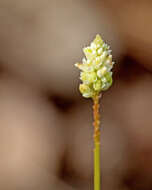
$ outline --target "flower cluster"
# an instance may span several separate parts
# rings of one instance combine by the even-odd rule
[[[92,42],[90,46],[83,49],[86,58],[83,58],[82,63],[83,64],[77,63],[74,65],[79,68],[81,70],[80,77],[83,83],[79,86],[80,91],[84,97],[88,98],[92,98],[96,95],[103,91],[107,90],[112,84],[112,74],[111,70],[113,67],[114,62],[112,62],[112,57],[110,47],[105,43],[104,42],[100,36],[101,35],[97,35],[93,42]]]

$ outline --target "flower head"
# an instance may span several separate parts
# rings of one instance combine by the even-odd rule
[[[82,83],[79,88],[83,96],[87,98],[92,98],[96,95],[103,91],[107,90],[112,84],[112,74],[111,70],[113,67],[114,62],[112,62],[112,57],[110,47],[105,43],[104,42],[100,36],[101,35],[97,35],[93,42],[90,45],[90,46],[83,49],[85,56],[86,57],[82,59],[82,64],[78,63],[74,65],[79,68],[81,70],[80,77]]]

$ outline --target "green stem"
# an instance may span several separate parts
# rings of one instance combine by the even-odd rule
[[[93,107],[94,123],[93,122],[94,128],[94,190],[100,190],[100,120],[99,107],[100,109],[99,98],[100,98],[99,95],[96,95],[93,99],[94,104]]]
[[[94,155],[94,190],[100,190],[100,144],[95,144]]]

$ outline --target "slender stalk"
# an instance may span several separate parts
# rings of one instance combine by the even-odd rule
[[[100,106],[99,101],[100,97],[101,96],[97,95],[93,98],[93,104],[94,102],[93,108],[94,124],[93,122],[94,128],[94,190],[100,190],[100,117],[99,110]]]

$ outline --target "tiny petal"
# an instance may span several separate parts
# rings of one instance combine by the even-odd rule
[[[109,55],[108,58],[111,62],[112,60],[112,55]]]
[[[104,66],[99,70],[97,72],[98,77],[100,77],[105,76],[103,75],[107,72],[107,68],[108,67]]]
[[[98,53],[100,56],[103,51],[103,48],[99,48],[101,49],[98,49]]]
[[[95,43],[92,42],[91,44],[91,48],[96,50],[96,48],[97,48]]]
[[[82,61],[82,63],[87,63],[87,62],[86,58],[83,58]]]
[[[108,54],[107,51],[104,51],[102,55],[101,54],[101,59],[103,62],[106,58]]]

